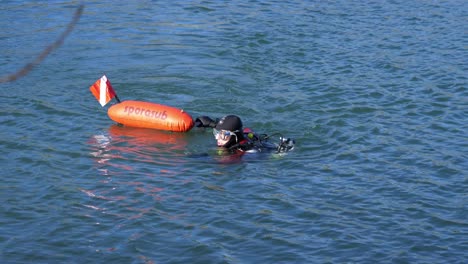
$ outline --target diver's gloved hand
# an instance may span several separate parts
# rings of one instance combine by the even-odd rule
[[[198,127],[210,127],[214,128],[215,127],[217,123],[216,121],[211,119],[210,117],[206,116],[200,116],[195,119],[195,126]]]

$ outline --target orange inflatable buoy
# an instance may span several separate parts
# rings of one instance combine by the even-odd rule
[[[194,125],[192,117],[181,109],[164,105],[153,103],[140,101],[126,100],[112,106],[108,110],[108,114],[111,119],[116,122],[127,126],[144,128],[148,128],[178,132],[188,132]]]
[[[178,132],[188,132],[194,125],[192,117],[187,113],[180,109],[164,105],[154,103],[139,101],[132,101],[130,100],[121,102],[107,77],[104,75],[90,86],[90,91],[101,105],[103,107],[107,104],[115,97],[118,103],[112,106],[108,110],[109,117],[116,122],[131,127],[148,128]]]

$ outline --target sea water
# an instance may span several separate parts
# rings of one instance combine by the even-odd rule
[[[2,76],[12,74],[34,60],[65,31],[79,5],[84,4],[83,13],[70,35],[39,64],[17,81],[0,84],[0,259],[1,263],[466,263],[468,253],[467,190],[468,154],[467,28],[467,2],[460,0],[434,1],[207,1],[2,1],[0,8],[0,72]],[[297,141],[294,151],[285,155],[247,155],[239,161],[227,162],[218,156],[211,130],[197,128],[182,134],[116,126],[88,89],[104,73],[122,100],[143,100],[182,108],[193,116],[206,115],[216,119],[230,113],[239,115],[246,126],[258,132],[293,138]]]

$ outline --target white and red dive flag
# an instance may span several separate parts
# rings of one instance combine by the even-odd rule
[[[104,74],[100,79],[95,82],[91,87],[90,85],[90,90],[92,93],[94,95],[101,105],[103,107],[117,95],[112,87],[110,82]]]

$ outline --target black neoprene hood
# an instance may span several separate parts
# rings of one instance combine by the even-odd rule
[[[243,125],[241,120],[238,116],[234,115],[227,115],[220,119],[216,125],[215,129],[220,130],[238,131],[241,131]]]

